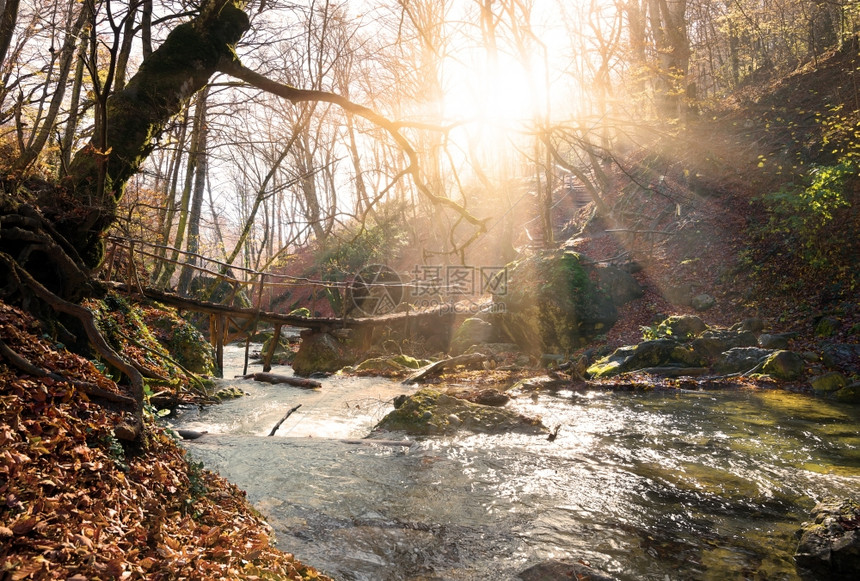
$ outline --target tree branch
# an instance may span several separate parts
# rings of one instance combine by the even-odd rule
[[[486,231],[486,220],[482,220],[474,216],[461,205],[447,197],[434,194],[421,180],[417,153],[411,144],[399,131],[403,124],[396,123],[367,107],[353,102],[342,96],[325,91],[301,89],[272,80],[243,66],[239,59],[223,59],[218,67],[219,71],[241,80],[252,86],[280,97],[294,103],[307,102],[324,102],[334,104],[355,115],[365,118],[386,131],[394,140],[408,158],[409,164],[407,170],[411,175],[418,190],[433,203],[451,208],[470,223],[478,227],[481,232]]]

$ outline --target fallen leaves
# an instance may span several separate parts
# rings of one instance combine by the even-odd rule
[[[319,573],[271,547],[269,527],[248,504],[243,491],[186,460],[184,452],[164,430],[150,424],[140,446],[123,448],[111,432],[119,414],[94,404],[69,384],[29,376],[0,360],[0,576],[0,580],[171,579],[324,579]],[[117,386],[86,360],[44,340],[31,319],[0,302],[0,337],[11,349],[40,367],[117,392]]]

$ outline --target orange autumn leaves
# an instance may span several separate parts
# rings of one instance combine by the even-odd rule
[[[235,486],[187,461],[184,452],[164,430],[150,424],[141,444],[125,450],[110,431],[118,418],[65,382],[28,376],[0,356],[0,581],[31,579],[65,579],[78,581],[97,579],[326,579],[293,558],[270,547],[270,529]],[[113,382],[99,373],[90,362],[42,340],[38,327],[30,318],[0,302],[0,337],[9,348],[39,367],[113,391],[119,391]]]

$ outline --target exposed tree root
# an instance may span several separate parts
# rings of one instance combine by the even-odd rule
[[[86,308],[64,300],[46,288],[38,281],[11,256],[5,252],[0,252],[0,263],[5,264],[12,278],[19,287],[27,289],[56,312],[70,315],[78,319],[82,325],[93,348],[103,359],[127,377],[130,383],[131,390],[130,397],[124,398],[133,404],[133,409],[126,415],[126,419],[114,428],[115,434],[118,438],[126,440],[136,440],[142,432],[143,388],[143,378],[139,371],[114,350],[106,341],[97,328],[93,314]]]
[[[88,396],[116,403],[122,404],[132,411],[135,406],[135,401],[129,397],[106,390],[92,383],[69,378],[55,372],[44,369],[34,364],[9,347],[4,341],[0,338],[0,354],[12,365],[25,373],[34,377],[42,377],[68,384],[86,393]]]

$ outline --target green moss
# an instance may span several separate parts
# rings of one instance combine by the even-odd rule
[[[773,353],[765,362],[762,367],[763,372],[779,379],[788,380],[798,379],[802,374],[805,367],[805,363],[802,357],[793,352],[780,350]]]
[[[500,433],[512,431],[539,432],[547,431],[539,419],[525,417],[511,410],[497,407],[475,404],[443,393],[431,388],[424,388],[404,400],[399,407],[387,415],[375,428],[382,430],[401,431],[415,435],[427,435],[452,433],[460,429],[483,433]]]
[[[810,381],[814,391],[818,394],[828,393],[837,391],[844,387],[847,383],[844,376],[837,372],[831,372],[826,374],[812,378]]]

